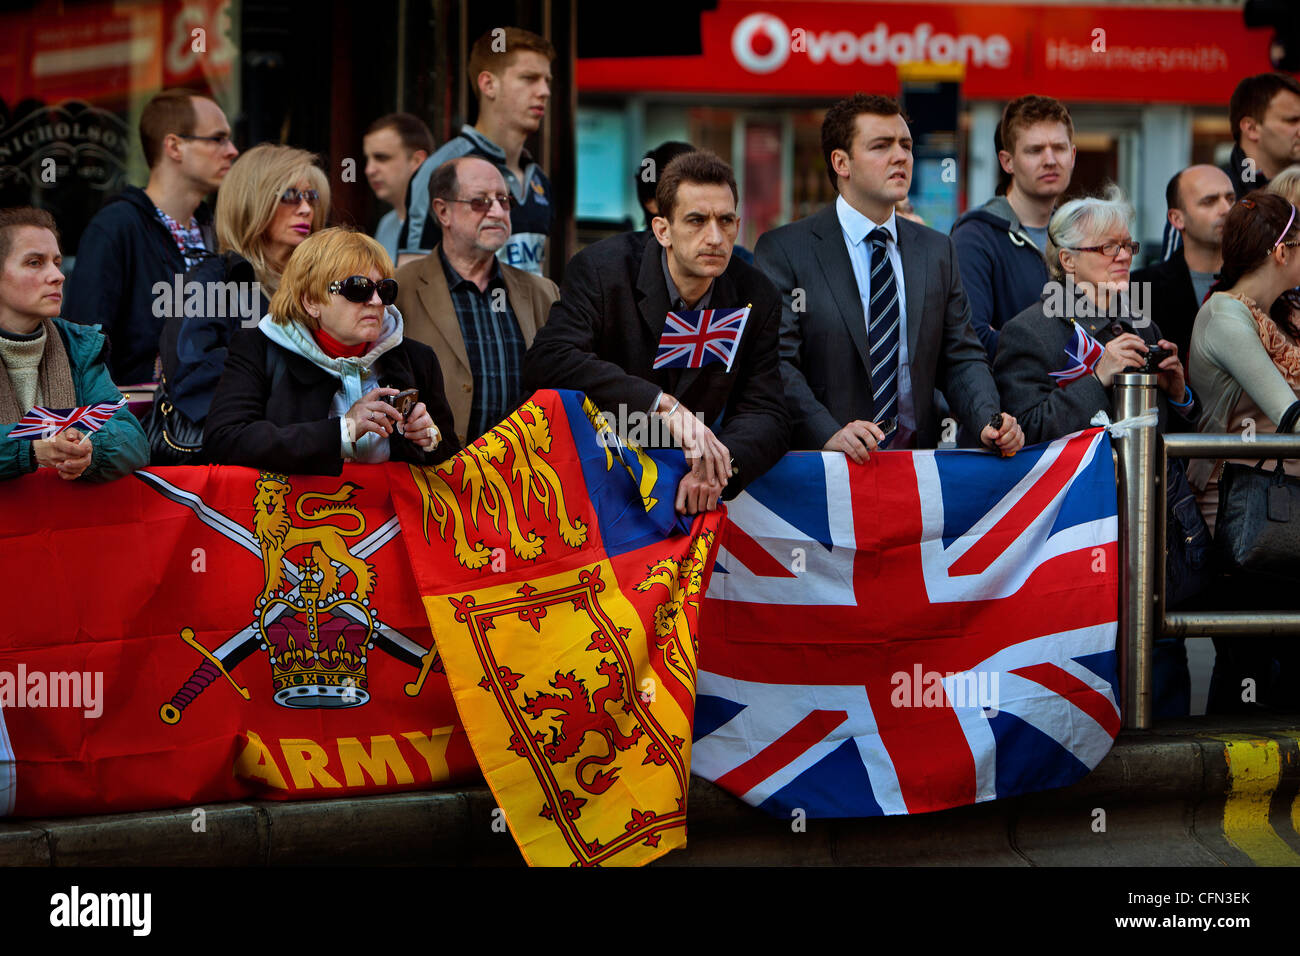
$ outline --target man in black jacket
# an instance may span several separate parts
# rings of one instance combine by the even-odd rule
[[[1166,193],[1169,223],[1182,235],[1182,246],[1168,259],[1133,273],[1131,295],[1141,296],[1147,315],[1178,348],[1178,353],[1185,363],[1190,354],[1190,341],[1196,315],[1222,265],[1222,246],[1224,222],[1235,200],[1233,183],[1221,169],[1208,165],[1196,165],[1180,171],[1169,182]]]
[[[780,376],[777,340],[781,305],[777,291],[762,274],[731,255],[738,226],[736,184],[731,168],[712,153],[700,151],[679,156],[661,173],[656,195],[659,213],[652,221],[653,235],[638,231],[614,236],[584,249],[569,262],[559,297],[524,360],[525,389],[562,388],[582,390],[598,407],[627,422],[634,416],[657,416],[673,445],[681,445],[694,465],[677,488],[676,510],[689,514],[716,508],[719,497],[730,498],[773,465],[788,448],[789,425]],[[697,368],[653,368],[669,310],[743,308],[752,307],[729,366],[718,362]]]
[[[1300,161],[1300,81],[1289,75],[1275,72],[1255,75],[1243,79],[1234,90],[1229,105],[1231,130],[1235,144],[1228,162],[1222,169],[1232,180],[1238,199],[1256,189],[1266,187],[1270,179],[1289,165]]]
[[[91,220],[82,236],[74,269],[68,281],[63,318],[82,324],[102,326],[111,343],[110,370],[114,382],[125,385],[156,381],[158,348],[166,313],[155,308],[155,286],[162,284],[169,290],[201,256],[201,250],[216,250],[211,213],[201,201],[219,186],[238,153],[230,138],[230,126],[217,103],[185,90],[167,90],[154,97],[142,110],[139,131],[150,174],[146,189],[130,186],[107,202]]]

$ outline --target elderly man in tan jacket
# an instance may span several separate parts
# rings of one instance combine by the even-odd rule
[[[403,266],[395,273],[400,289],[396,304],[404,319],[406,335],[432,347],[438,356],[458,439],[466,446],[508,416],[524,398],[522,376],[523,357],[559,294],[554,282],[500,262],[495,254],[509,239],[511,193],[497,168],[482,158],[467,156],[447,161],[430,178],[430,214],[438,217],[443,239],[427,256]]]

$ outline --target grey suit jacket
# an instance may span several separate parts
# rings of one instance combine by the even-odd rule
[[[831,204],[816,214],[765,233],[755,245],[755,262],[782,292],[781,369],[787,400],[794,422],[793,448],[819,450],[836,431],[852,420],[875,420],[866,319],[835,205]],[[934,405],[934,389],[938,387],[969,434],[978,435],[1001,405],[986,354],[970,323],[970,306],[960,281],[954,245],[948,236],[900,217],[897,222],[899,248],[903,264],[910,382],[916,416],[917,448],[934,448],[942,427]],[[795,290],[803,291],[796,302]]]
[[[401,267],[395,274],[400,289],[396,304],[404,319],[405,336],[430,346],[436,353],[443,375],[447,400],[453,413],[456,435],[462,446],[466,445],[474,383],[464,339],[438,255],[440,243],[435,245],[431,253]],[[531,345],[539,328],[545,323],[551,305],[558,297],[558,289],[552,280],[528,273],[504,263],[499,263],[511,309],[515,315],[526,349]]]

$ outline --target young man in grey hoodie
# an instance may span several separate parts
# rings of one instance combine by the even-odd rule
[[[983,205],[962,215],[950,232],[956,248],[961,280],[971,304],[971,323],[992,360],[996,355],[1000,330],[1007,321],[1038,301],[1049,278],[1046,260],[1047,228],[1055,205],[1068,188],[1076,156],[1071,117],[1063,104],[1050,97],[1027,95],[1007,104],[994,138],[1002,171],[1010,178],[1010,187]]]

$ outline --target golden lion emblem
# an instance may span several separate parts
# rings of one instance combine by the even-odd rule
[[[439,536],[447,540],[449,523],[455,557],[466,569],[479,570],[488,564],[493,554],[481,539],[471,542],[469,533],[477,530],[481,512],[499,534],[504,520],[512,553],[522,560],[534,560],[544,552],[545,540],[538,533],[521,529],[512,485],[520,484],[520,502],[524,518],[530,518],[534,502],[542,508],[542,517],[558,524],[560,537],[569,548],[578,548],[589,538],[586,524],[568,514],[559,476],[543,456],[551,447],[551,432],[541,406],[529,401],[507,419],[452,458],[433,468],[410,467],[422,496],[425,540],[430,543],[430,516],[437,522]],[[461,494],[468,497],[468,508],[462,510],[460,497],[451,490],[458,470]],[[513,453],[509,477],[503,471],[507,450]]]
[[[350,481],[332,494],[306,492],[299,495],[294,504],[295,513],[306,525],[295,523],[288,509],[287,499],[292,488],[287,476],[263,472],[256,481],[254,532],[261,548],[265,570],[265,586],[261,597],[266,600],[283,586],[283,559],[290,551],[302,546],[310,546],[312,558],[325,574],[318,589],[323,596],[332,593],[340,582],[335,563],[345,566],[355,578],[355,593],[358,599],[367,598],[373,586],[373,567],[351,554],[345,539],[361,535],[365,530],[365,519],[360,510],[347,503],[359,487]],[[340,516],[355,519],[355,527],[343,528],[324,522]],[[303,507],[310,500],[330,502],[309,513]]]

